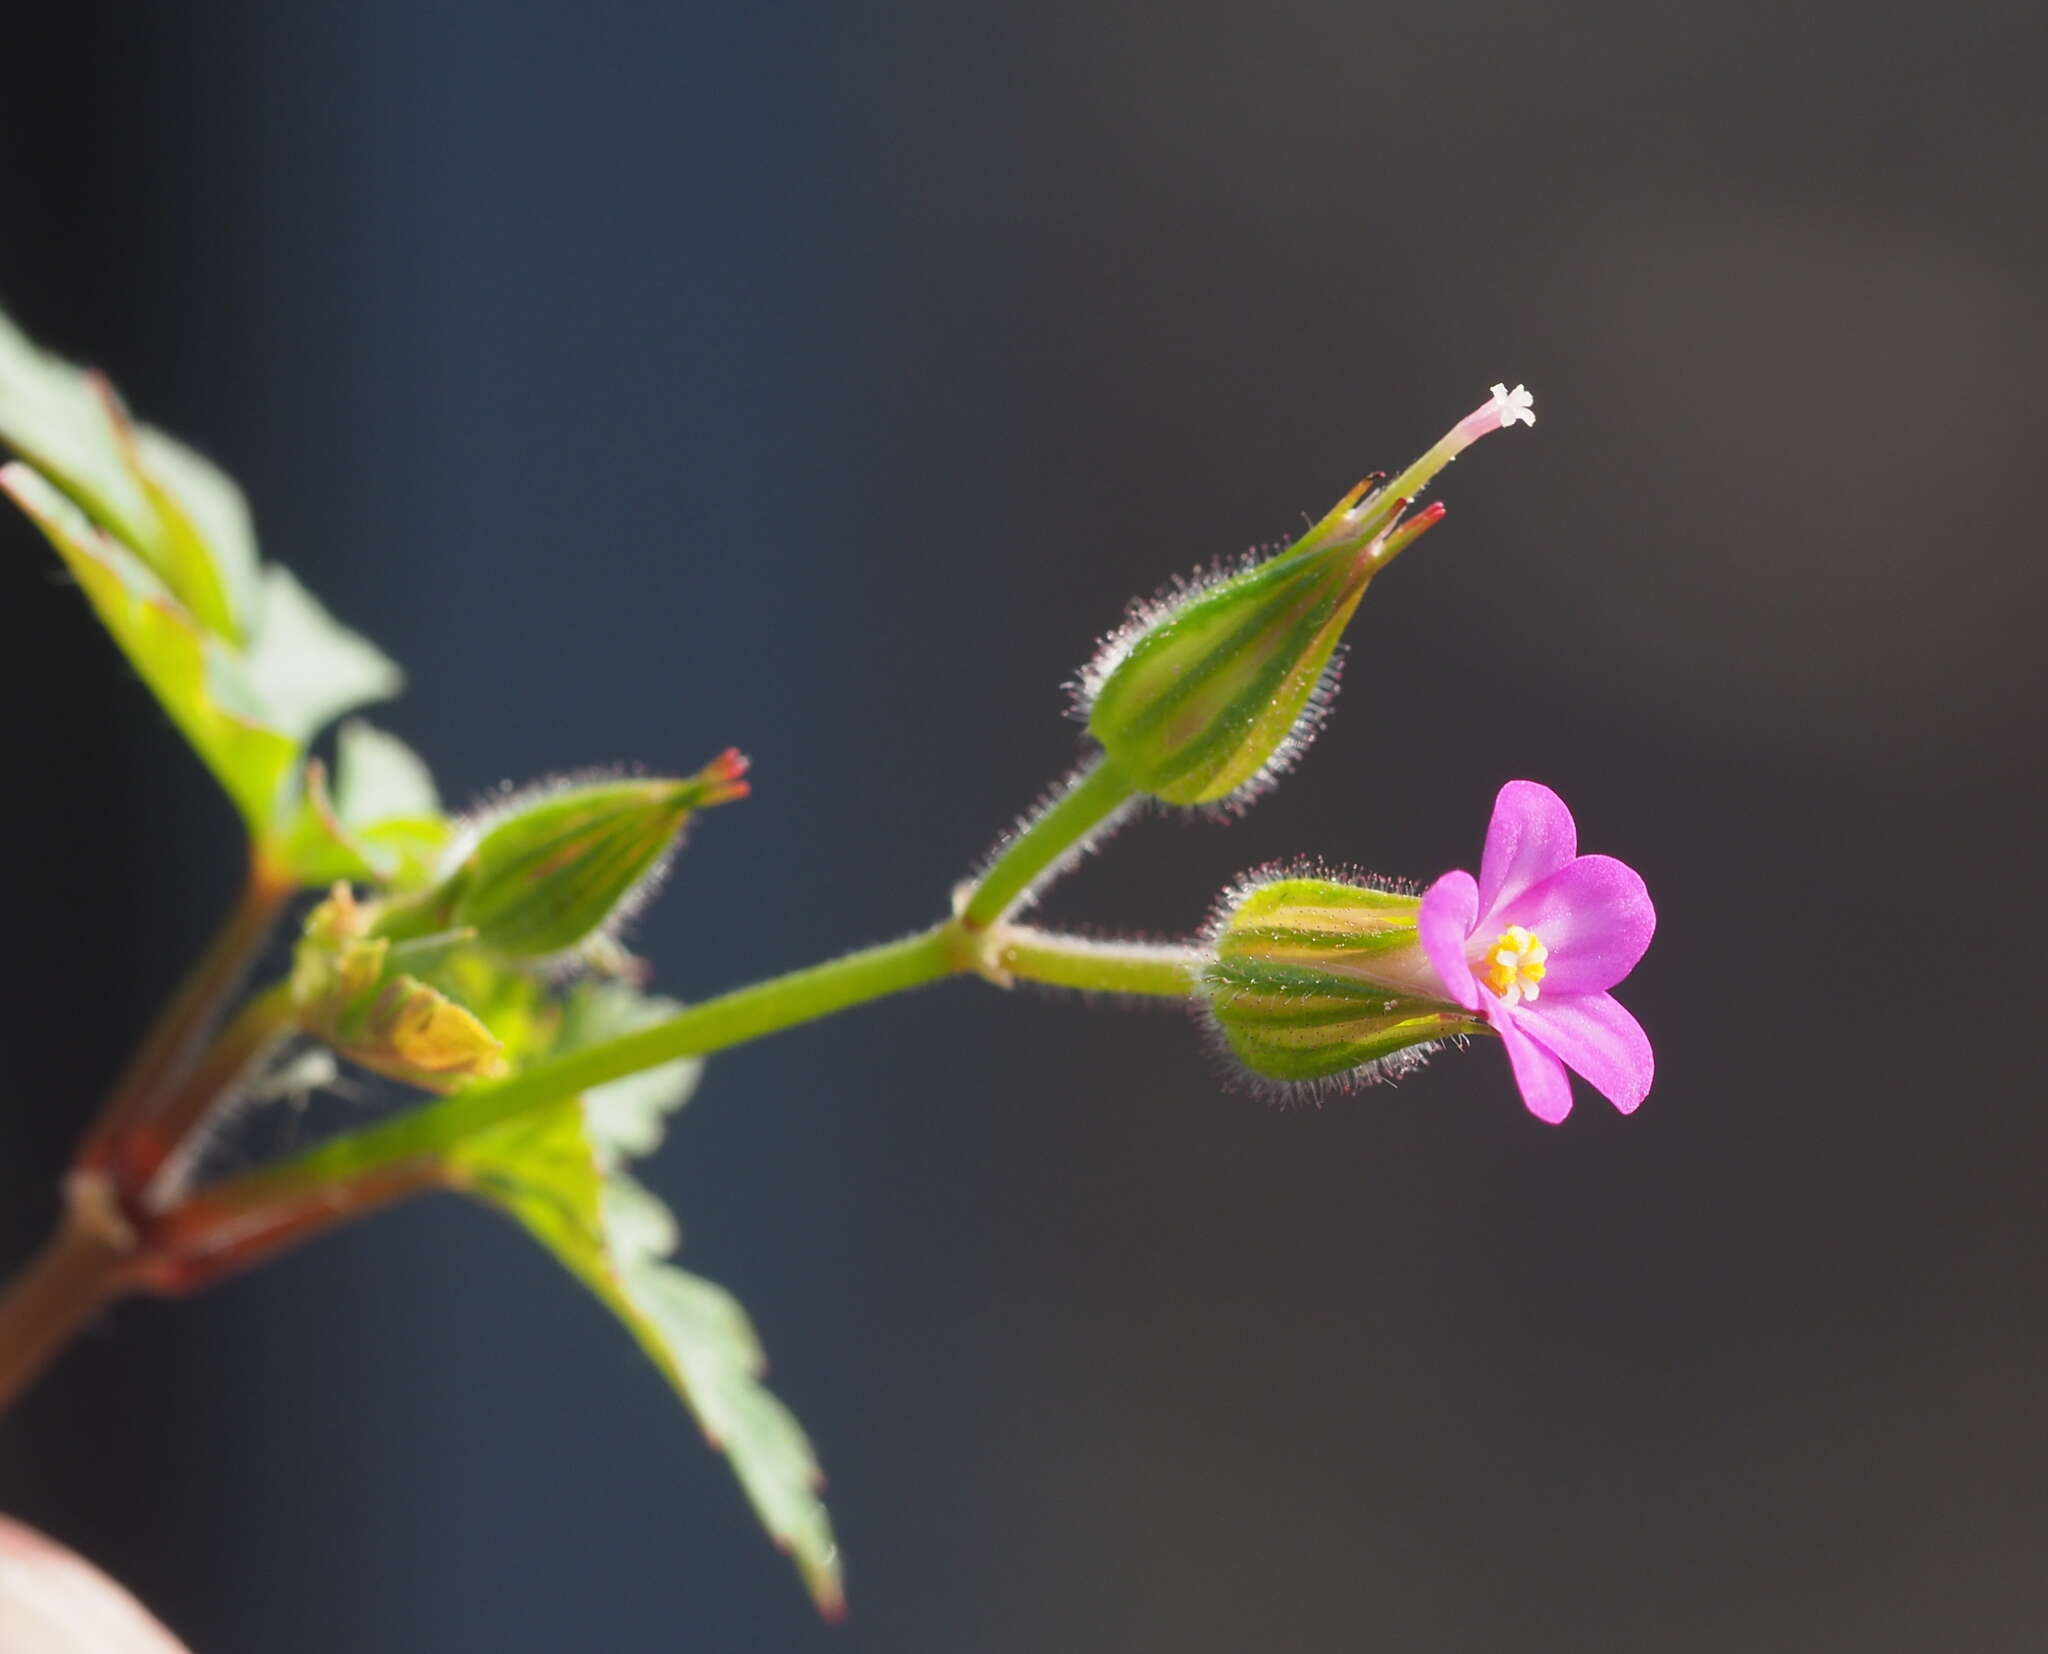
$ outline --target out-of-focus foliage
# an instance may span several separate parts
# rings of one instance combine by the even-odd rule
[[[336,716],[399,691],[403,675],[379,650],[337,622],[281,565],[261,563],[245,501],[236,486],[206,460],[158,431],[132,423],[106,381],[40,350],[0,316],[0,441],[21,457],[0,470],[0,484],[42,529],[135,669],[217,779],[271,859],[301,879],[373,875],[377,867],[359,852],[353,860],[298,824],[309,803],[305,764],[309,743]]]
[[[262,563],[242,493],[208,461],[129,416],[105,380],[40,350],[0,315],[0,443],[18,456],[0,469],[2,487],[48,537],[121,651],[234,803],[267,869],[298,885],[334,887],[304,922],[289,987],[294,1021],[336,1054],[402,1083],[443,1092],[639,1028],[676,1008],[617,980],[558,987],[565,965],[628,973],[635,965],[609,930],[649,887],[693,810],[745,796],[745,759],[730,750],[685,780],[622,780],[534,794],[462,829],[445,815],[428,767],[396,738],[353,719],[339,729],[332,782],[310,746],[333,719],[398,691],[402,674],[376,647],[338,623],[282,566]],[[760,1383],[764,1359],[749,1318],[724,1290],[669,1263],[680,1233],[665,1205],[627,1172],[626,1161],[653,1149],[702,1068],[686,1060],[654,1067],[470,1136],[430,1142],[451,1183],[513,1216],[617,1315],[731,1462],[753,1507],[828,1616],[844,1607],[838,1563],[812,1448],[794,1418]]]

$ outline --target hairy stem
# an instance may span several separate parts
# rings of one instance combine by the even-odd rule
[[[996,967],[1017,979],[1083,991],[1184,999],[1191,994],[1208,955],[1192,945],[1100,940],[1005,924],[997,929],[989,952]]]
[[[446,1185],[446,1149],[474,1133],[662,1063],[727,1048],[968,970],[1087,991],[1182,999],[1193,991],[1205,955],[1191,945],[1106,941],[1005,924],[977,932],[963,919],[728,993],[628,1034],[547,1059],[506,1080],[467,1089],[274,1166],[211,1186],[138,1215],[140,1233],[128,1233],[119,1207],[124,1193],[176,1169],[170,1156],[197,1139],[210,1115],[292,1019],[288,987],[280,983],[251,1000],[127,1139],[112,1170],[75,1173],[66,1225],[0,1300],[0,1405],[29,1379],[102,1304],[132,1288],[172,1294],[192,1291],[395,1201]]]
[[[630,1033],[544,1060],[503,1081],[475,1086],[371,1128],[341,1137],[279,1165],[213,1186],[183,1204],[184,1222],[230,1222],[243,1212],[268,1207],[312,1186],[345,1182],[396,1163],[439,1154],[450,1145],[502,1122],[662,1063],[730,1047],[973,968],[971,956],[958,946],[955,926],[949,923],[716,997]]]
[[[1106,755],[1099,755],[1072,776],[1057,796],[1009,841],[971,891],[960,911],[960,922],[970,930],[985,929],[1015,909],[1046,876],[1135,799],[1137,790]]]
[[[503,1120],[668,1061],[721,1049],[973,968],[973,954],[952,922],[721,996],[648,1027],[544,1061],[501,1083],[474,1087],[266,1170],[212,1186],[160,1213],[137,1212],[140,1232],[128,1229],[130,1193],[107,1169],[83,1167],[71,1176],[71,1207],[61,1230],[0,1295],[0,1407],[4,1407],[105,1303],[136,1286],[170,1294],[194,1290],[350,1219],[445,1183],[444,1149]],[[284,1023],[290,1006],[282,985],[256,997],[189,1072],[188,1082],[149,1112],[190,1135]]]

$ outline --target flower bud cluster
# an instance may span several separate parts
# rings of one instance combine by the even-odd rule
[[[418,977],[393,968],[404,949],[387,936],[371,934],[376,912],[358,903],[344,883],[310,914],[294,954],[291,989],[301,1027],[349,1059],[377,1073],[430,1090],[444,1090],[467,1079],[495,1077],[506,1069],[501,1044],[473,1013]]]
[[[503,1048],[484,1021],[463,1003],[492,972],[453,968],[462,961],[513,968],[548,967],[578,954],[603,960],[611,931],[646,898],[694,810],[746,796],[745,758],[731,750],[684,779],[625,779],[573,784],[515,798],[472,825],[451,856],[453,865],[431,889],[362,904],[343,883],[309,915],[296,951],[291,985],[299,1024],[345,1056],[388,1077],[436,1090],[505,1071]]]

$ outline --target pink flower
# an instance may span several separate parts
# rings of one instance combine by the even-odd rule
[[[1625,1114],[1637,1108],[1652,1084],[1654,1061],[1648,1038],[1636,1020],[1606,992],[1628,975],[1651,941],[1656,919],[1643,879],[1611,856],[1578,856],[1575,822],[1558,794],[1532,781],[1510,781],[1497,796],[1477,881],[1464,870],[1444,874],[1424,895],[1418,917],[1420,941],[1449,998],[1485,1017],[1504,1044],[1526,1107],[1544,1122],[1561,1122],[1572,1108],[1568,1068],[1580,1074]]]

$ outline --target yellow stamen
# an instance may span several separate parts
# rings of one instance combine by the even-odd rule
[[[1546,974],[1548,950],[1537,936],[1522,926],[1515,925],[1502,932],[1488,951],[1484,968],[1478,978],[1486,987],[1512,1007],[1525,1000],[1533,1002],[1539,998],[1541,981]]]

